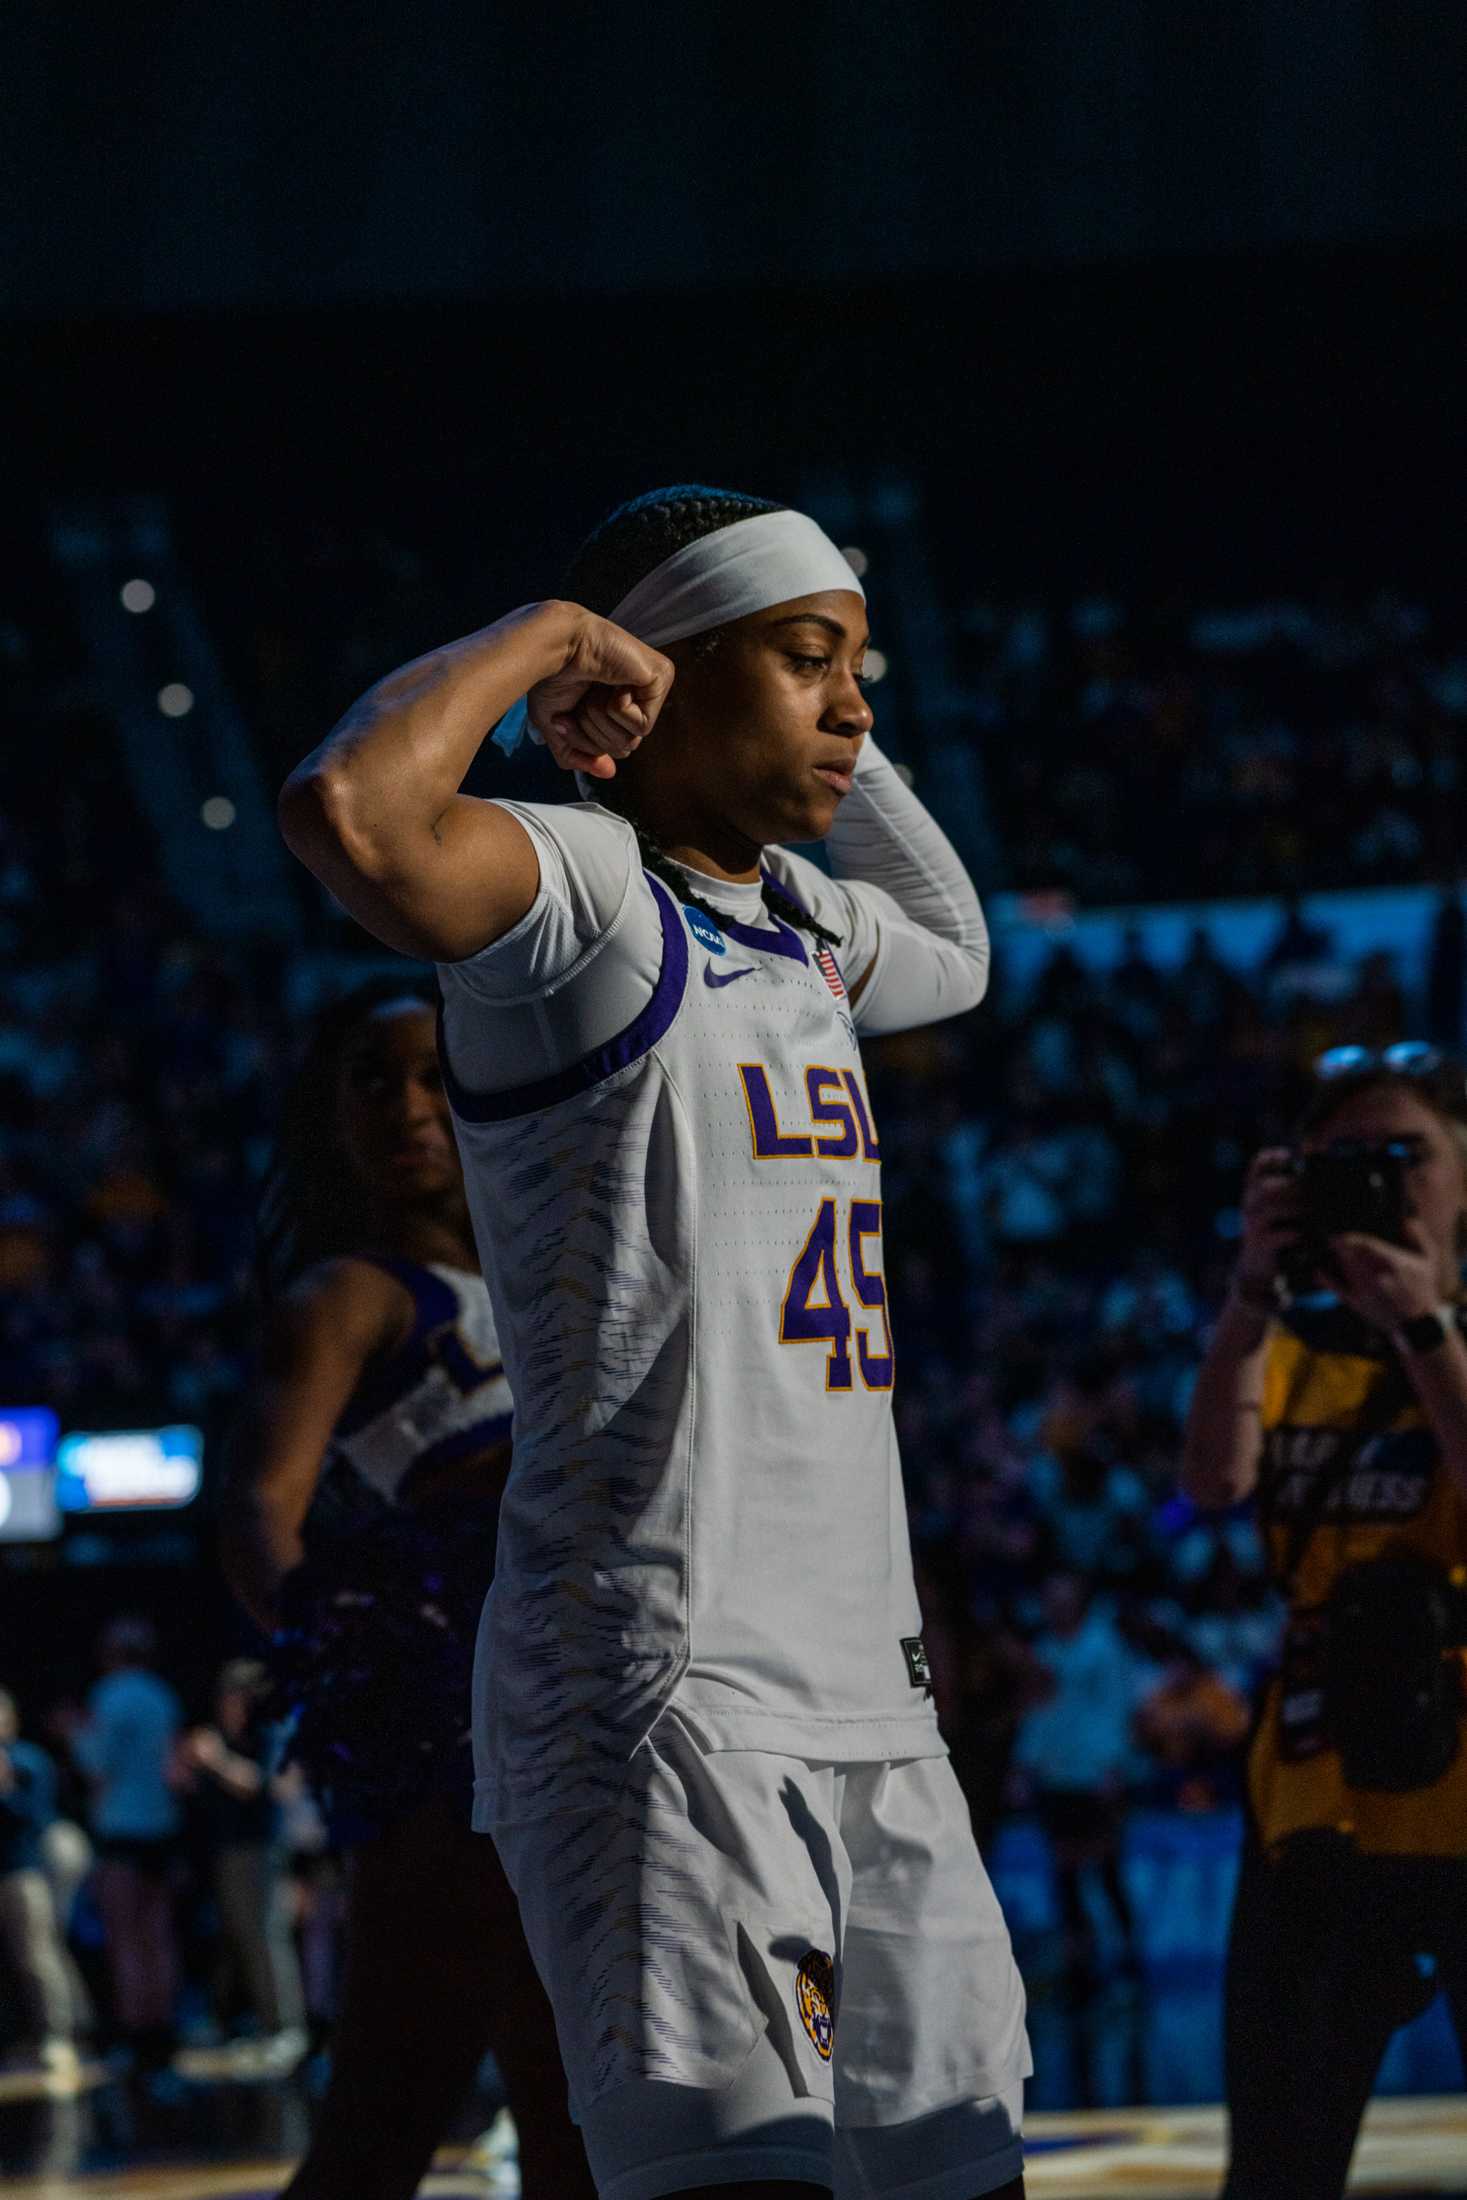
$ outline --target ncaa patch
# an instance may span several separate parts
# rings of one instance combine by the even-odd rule
[[[683,913],[694,936],[706,950],[720,956],[727,952],[727,943],[721,930],[706,913],[695,907],[684,904]]]
[[[822,1950],[810,1949],[801,1960],[796,1973],[795,1994],[798,2011],[805,2030],[822,2061],[829,2063],[832,2059],[834,2024],[834,1971],[832,1958]]]
[[[814,959],[828,987],[837,1000],[846,999],[846,991],[840,971],[830,947],[821,942],[815,949]]]

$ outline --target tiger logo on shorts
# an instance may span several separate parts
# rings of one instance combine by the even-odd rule
[[[820,1949],[810,1949],[802,1959],[797,1970],[795,1984],[796,2002],[804,2029],[822,2060],[828,2063],[832,2059],[834,2024],[834,1971],[832,1958]]]

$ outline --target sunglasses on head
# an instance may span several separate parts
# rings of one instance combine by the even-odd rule
[[[1360,1045],[1341,1045],[1328,1049],[1317,1058],[1312,1068],[1316,1080],[1323,1084],[1378,1073],[1434,1087],[1438,1098],[1458,1113],[1467,1112],[1467,1074],[1460,1063],[1436,1045],[1423,1041],[1403,1041],[1378,1049]]]
[[[1339,1045],[1326,1050],[1316,1060],[1313,1066],[1314,1076],[1325,1082],[1378,1070],[1407,1078],[1434,1076],[1448,1065],[1443,1051],[1429,1042],[1404,1041],[1379,1049],[1358,1045]]]

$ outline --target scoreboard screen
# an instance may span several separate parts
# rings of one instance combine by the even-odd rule
[[[56,1457],[56,1493],[62,1511],[69,1514],[172,1510],[188,1505],[197,1496],[202,1480],[203,1435],[199,1429],[185,1424],[156,1429],[69,1432],[61,1438]]]

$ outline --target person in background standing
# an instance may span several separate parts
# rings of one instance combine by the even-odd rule
[[[171,1775],[182,1714],[176,1693],[152,1669],[158,1652],[154,1630],[145,1619],[120,1617],[105,1630],[98,1649],[104,1675],[90,1694],[85,1714],[71,1724],[70,1741],[73,1757],[92,1783],[92,1829],[98,1852],[96,1891],[106,1937],[117,2024],[143,2072],[167,2066],[174,2047],[174,2009],[179,1972],[171,1880],[180,1815]]]
[[[1051,1846],[1066,1940],[1066,1975],[1074,1999],[1085,2000],[1098,1982],[1095,1935],[1083,1894],[1084,1874],[1095,1872],[1122,1935],[1125,1968],[1135,1964],[1134,1921],[1120,1866],[1127,1778],[1132,1756],[1132,1720],[1138,1693],[1138,1666],[1105,1601],[1093,1600],[1088,1583],[1077,1573],[1052,1574],[1043,1589],[1048,1629],[1033,1646],[1036,1659],[1052,1678],[1050,1692],[1028,1713],[1019,1730],[1014,1761],[1034,1791],[1036,1809]]]
[[[1183,1450],[1182,1490],[1198,1508],[1220,1513],[1255,1500],[1277,1590],[1288,1606],[1280,1659],[1265,1688],[1245,1767],[1245,1838],[1230,1935],[1225,2010],[1230,2156],[1224,2200],[1340,2200],[1370,2094],[1391,2035],[1443,1991],[1460,2050],[1467,2055],[1467,1617],[1467,1342],[1463,1261],[1467,1254],[1467,1065],[1422,1042],[1402,1041],[1380,1053],[1356,1046],[1331,1049],[1315,1063],[1315,1088],[1287,1146],[1264,1147],[1246,1170],[1239,1258],[1193,1390]],[[1300,1156],[1358,1171],[1349,1203],[1357,1213],[1312,1214]],[[1401,1167],[1399,1216],[1371,1204],[1388,1156]]]
[[[209,1837],[210,1870],[219,1919],[221,1968],[242,1984],[258,2032],[249,2045],[263,2072],[282,2075],[298,2065],[307,2048],[302,1981],[292,1935],[289,1888],[284,1871],[278,1807],[271,1775],[273,1740],[261,1717],[269,1683],[261,1662],[242,1658],[225,1666],[217,1683],[213,1723],[192,1729],[180,1743],[179,1758],[192,1803]]]
[[[20,1739],[17,1706],[8,1692],[0,1689],[0,1960],[13,1979],[20,2005],[23,2030],[20,2056],[7,2067],[34,2071],[54,2090],[73,2089],[81,2076],[74,2037],[76,1997],[52,1893],[43,1865],[43,1839],[56,1814],[56,1777],[51,1760],[40,1747]]]

